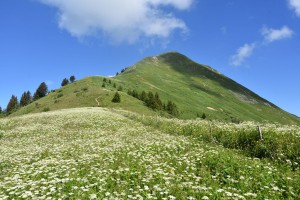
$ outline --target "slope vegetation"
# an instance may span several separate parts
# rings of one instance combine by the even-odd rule
[[[170,123],[164,119],[157,119],[134,114],[132,118],[128,111],[99,108],[74,108],[71,109],[26,115],[19,117],[0,119],[0,199],[171,199],[299,199],[300,189],[299,165],[292,167],[293,160],[284,160],[279,164],[273,160],[249,157],[237,150],[227,149],[221,146],[201,141],[201,136],[206,131],[200,131],[201,127],[189,137],[186,130],[182,136],[179,131],[185,129],[191,123],[200,123],[196,120],[189,122],[177,120],[171,123],[172,129],[176,126],[175,135],[161,124]],[[226,125],[223,129],[227,136],[235,136],[230,134],[237,128]],[[290,156],[292,152],[298,153],[294,151],[281,152],[282,156]],[[292,137],[299,137],[299,127],[295,133]],[[279,131],[278,136],[284,134]],[[243,129],[248,130],[246,125]]]
[[[125,70],[117,76],[110,78],[106,77],[111,83],[105,82],[106,87],[102,87],[104,77],[88,77],[59,89],[51,93],[46,97],[18,111],[14,115],[67,108],[92,106],[109,107],[119,107],[127,110],[150,115],[157,115],[158,113],[146,107],[143,102],[127,94],[127,90],[136,90],[139,94],[143,91],[148,92],[158,93],[163,103],[171,100],[177,105],[179,112],[179,118],[188,119],[200,117],[205,114],[208,119],[216,119],[233,122],[246,121],[261,121],[277,122],[287,124],[299,124],[300,119],[282,110],[270,102],[260,97],[251,91],[225,76],[208,66],[196,63],[185,56],[176,52],[172,52],[156,56],[146,58]],[[120,85],[124,90],[120,92],[122,101],[116,104],[110,101]],[[115,83],[116,87],[112,87]]]
[[[182,118],[193,118],[205,112],[209,118],[231,121],[247,120],[280,122],[285,123],[299,123],[299,120],[290,114],[282,110],[270,102],[260,97],[251,91],[213,69],[211,67],[199,64],[176,52],[172,52],[152,57],[148,57],[129,68],[124,73],[114,78],[125,84],[140,90],[150,90],[158,92],[163,99],[172,99],[178,105]]]

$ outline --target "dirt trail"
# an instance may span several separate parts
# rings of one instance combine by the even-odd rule
[[[98,106],[100,106],[100,102],[97,100],[102,96],[98,96],[100,97],[95,98],[95,102],[96,101]]]

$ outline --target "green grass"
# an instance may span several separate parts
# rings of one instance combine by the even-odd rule
[[[105,88],[102,87],[103,77],[97,76],[95,77],[88,77],[65,86],[52,92],[47,96],[37,101],[36,101],[12,114],[12,116],[23,115],[23,114],[34,113],[42,112],[46,110],[58,110],[67,108],[88,107],[116,107],[148,115],[153,115],[155,112],[149,109],[140,101],[128,95],[126,90],[118,92],[121,96],[121,103],[116,104],[111,102],[113,96],[117,90],[117,89],[113,87],[113,83],[118,83],[114,80],[112,84],[107,83]],[[119,86],[122,84],[116,84]]]
[[[154,115],[158,114],[148,108],[140,101],[128,95],[126,91],[136,89],[139,93],[143,91],[147,92],[152,91],[153,93],[157,92],[164,103],[171,99],[176,104],[180,113],[179,118],[186,119],[193,119],[205,113],[208,120],[220,120],[230,122],[248,121],[269,122],[278,122],[284,124],[300,124],[300,119],[284,111],[242,86],[207,66],[198,64],[178,53],[167,53],[159,56],[146,58],[127,69],[118,76],[110,78],[106,77],[107,81],[103,88],[103,77],[98,76],[85,78],[61,88],[51,93],[46,97],[23,108],[12,115],[14,116],[22,114],[41,112],[46,108],[53,110],[78,107],[117,107],[147,115]],[[115,105],[111,101],[114,94],[120,86],[124,89],[121,94],[121,103]],[[117,87],[113,87],[115,83]]]
[[[146,90],[150,90],[154,92],[158,92],[163,100],[172,99],[178,106],[181,111],[181,118],[187,119],[196,118],[197,114],[201,115],[206,112],[208,119],[218,119],[227,121],[231,121],[235,118],[244,121],[266,121],[288,123],[299,123],[300,120],[289,114],[230,79],[220,74],[211,68],[194,62],[182,55],[177,53],[167,53],[159,56],[146,58],[126,70],[127,71],[114,78],[139,91]]]
[[[261,159],[246,155],[240,148],[226,148],[216,143],[199,139],[201,135],[207,134],[207,121],[201,121],[197,120],[189,121],[149,117],[131,113],[121,110],[91,107],[52,111],[9,118],[0,119],[0,174],[0,199],[169,199],[300,199],[300,184],[299,167],[293,171],[289,162],[280,163],[269,158]],[[223,124],[216,122],[211,133],[221,128],[226,135],[233,138],[237,136],[237,130],[252,131],[252,125],[243,124],[238,127],[234,124]],[[299,127],[284,127],[289,129],[278,128],[274,125],[268,125],[262,130],[280,135],[290,134],[295,137],[299,136]]]

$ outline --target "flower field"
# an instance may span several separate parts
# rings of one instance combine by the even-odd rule
[[[268,145],[264,144],[266,149],[261,159],[249,154],[250,148],[241,144],[254,141],[245,139],[236,141],[236,135],[243,133],[250,137],[255,129],[251,123],[238,125],[206,122],[207,121],[184,121],[145,117],[127,113],[123,111],[95,108],[78,108],[23,116],[19,117],[0,119],[0,199],[191,199],[300,199],[300,175],[297,160],[297,153],[294,147],[299,139],[299,127],[282,127],[275,125],[269,125],[263,126],[265,141],[269,141],[270,134],[276,134],[280,139],[276,139],[276,154],[269,155]],[[285,149],[284,143],[286,134],[290,141],[290,146]],[[230,140],[226,143],[225,131]]]

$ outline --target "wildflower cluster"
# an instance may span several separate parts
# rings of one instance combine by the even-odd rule
[[[101,108],[79,108],[29,115],[20,117],[0,119],[0,131],[3,135],[0,139],[0,199],[191,199],[262,199],[299,198],[300,180],[299,173],[292,172],[287,165],[277,165],[268,161],[249,157],[221,146],[207,143],[190,136],[170,134],[166,131],[143,125],[139,120],[133,120],[121,115],[122,111],[113,111]]]

